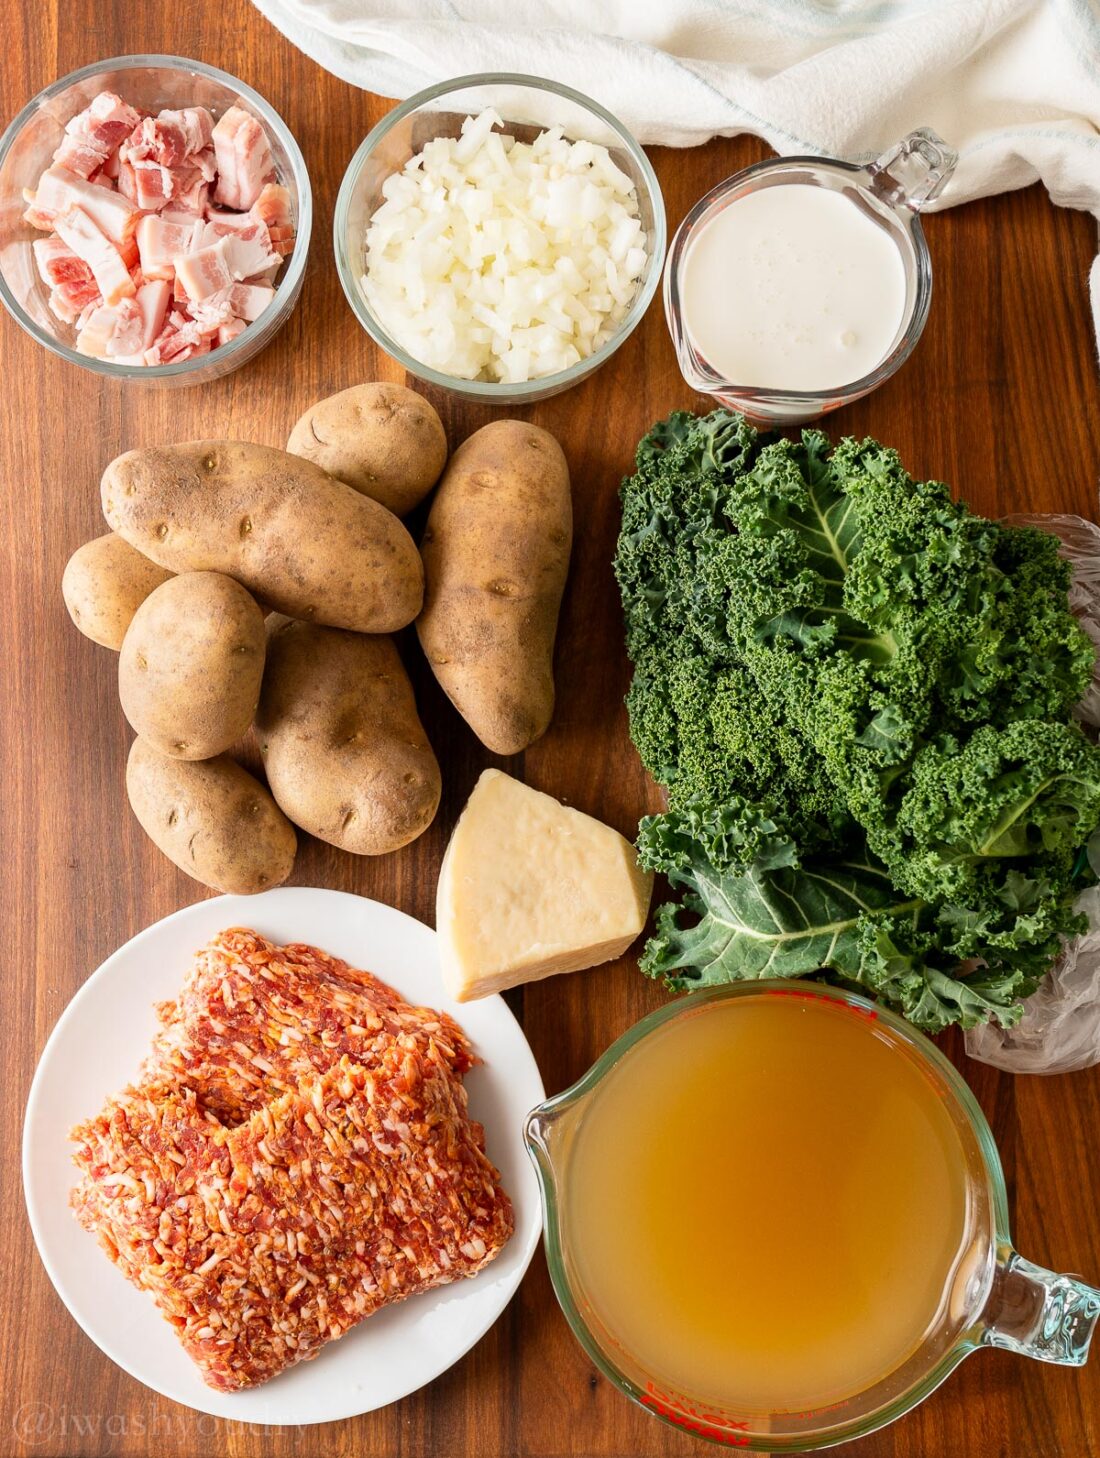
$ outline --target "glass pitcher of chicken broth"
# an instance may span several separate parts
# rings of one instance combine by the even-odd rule
[[[787,158],[750,167],[715,187],[688,214],[673,240],[664,275],[665,311],[682,372],[689,385],[765,424],[793,424],[815,418],[874,389],[906,361],[925,325],[931,297],[932,267],[918,212],[937,196],[954,170],[958,155],[928,129],[909,134],[866,167],[831,159]]]
[[[657,1010],[625,1034],[573,1088],[533,1110],[525,1134],[543,1188],[546,1252],[557,1297],[575,1334],[601,1371],[630,1397],[663,1419],[702,1437],[759,1451],[802,1451],[861,1436],[901,1416],[935,1388],[964,1357],[983,1346],[1003,1347],[1044,1361],[1081,1366],[1100,1310],[1100,1290],[1024,1261],[1010,1245],[1004,1177],[989,1127],[963,1079],[931,1043],[899,1018],[855,995],[799,982],[765,981],[701,992]]]

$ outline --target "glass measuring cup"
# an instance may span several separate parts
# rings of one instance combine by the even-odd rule
[[[803,1452],[860,1437],[902,1416],[934,1390],[964,1357],[984,1346],[1004,1348],[1045,1362],[1082,1366],[1100,1310],[1100,1292],[1072,1276],[1054,1274],[1018,1256],[1011,1243],[1003,1172],[989,1126],[965,1082],[929,1040],[895,1015],[861,997],[814,984],[779,980],[742,983],[691,995],[658,1009],[625,1033],[575,1086],[533,1110],[524,1131],[542,1191],[548,1264],[557,1297],[573,1331],[593,1362],[622,1392],[659,1417],[694,1434],[731,1446],[771,1452]],[[910,1059],[941,1101],[958,1134],[969,1210],[965,1255],[945,1278],[944,1302],[931,1328],[903,1363],[863,1391],[811,1411],[729,1410],[688,1391],[677,1390],[663,1374],[647,1369],[603,1323],[579,1278],[568,1204],[571,1157],[587,1111],[616,1066],[643,1042],[675,1020],[693,1017],[715,1003],[776,997],[828,1001],[836,1014],[854,1016],[892,1046],[891,1056]],[[753,1193],[751,1173],[746,1175],[746,1193]]]
[[[920,210],[939,195],[958,162],[957,154],[930,129],[918,129],[890,147],[867,167],[833,159],[790,157],[754,164],[717,185],[695,205],[678,228],[668,255],[662,288],[666,318],[684,379],[695,390],[709,395],[763,425],[785,426],[812,420],[872,391],[906,362],[926,324],[932,290],[931,259],[919,217]],[[867,374],[840,387],[813,391],[748,386],[725,378],[702,354],[692,339],[683,310],[684,269],[691,245],[709,223],[728,207],[759,189],[798,183],[829,189],[844,196],[895,242],[904,270],[906,303],[894,339],[879,364]]]

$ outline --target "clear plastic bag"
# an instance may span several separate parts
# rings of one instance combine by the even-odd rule
[[[1089,915],[1090,931],[1070,941],[1038,989],[1024,1004],[1024,1014],[1015,1028],[1003,1028],[991,1023],[968,1030],[965,1036],[966,1053],[973,1058],[1013,1073],[1062,1073],[1086,1068],[1100,1061],[1100,886],[1093,886],[1080,895],[1076,908]]]
[[[1089,930],[1068,943],[1036,993],[1025,1002],[1022,1020],[1011,1030],[987,1023],[965,1034],[966,1052],[973,1058],[1014,1073],[1060,1073],[1082,1069],[1100,1062],[1100,885],[1082,892],[1076,907],[1089,917]],[[1063,542],[1061,555],[1073,565],[1073,579],[1069,594],[1070,607],[1099,650],[1091,683],[1074,715],[1091,734],[1100,731],[1100,526],[1074,515],[1013,515],[1003,519],[1010,525],[1033,526],[1057,534]]]

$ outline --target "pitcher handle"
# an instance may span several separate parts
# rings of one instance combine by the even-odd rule
[[[867,169],[872,179],[870,188],[892,207],[905,207],[916,213],[938,196],[954,171],[958,161],[958,153],[931,129],[921,128],[910,133],[881,154]]]
[[[1000,1251],[991,1289],[982,1318],[982,1345],[1005,1349],[1043,1361],[1068,1366],[1083,1366],[1087,1358],[1090,1341],[1100,1313],[1100,1291],[1070,1275],[1054,1273],[1030,1262],[1008,1247]]]

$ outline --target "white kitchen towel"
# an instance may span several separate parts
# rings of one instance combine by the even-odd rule
[[[1042,180],[1054,203],[1089,211],[1100,221],[1100,0],[253,0],[260,10],[294,43],[334,74],[378,94],[402,98],[429,84],[477,71],[515,71],[552,78],[594,97],[621,119],[642,143],[691,146],[717,135],[756,133],[781,154],[820,154],[867,161],[914,127],[928,124],[961,153],[958,170],[936,206],[948,206]],[[1091,272],[1092,311],[1100,330],[1100,263]]]

